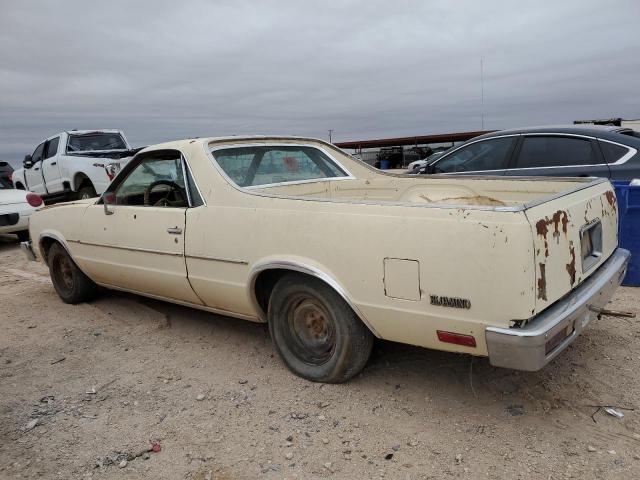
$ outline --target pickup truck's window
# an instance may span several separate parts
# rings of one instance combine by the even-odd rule
[[[188,207],[188,200],[185,187],[180,155],[161,155],[143,159],[129,174],[121,184],[115,189],[115,204],[120,205],[129,205],[184,208]],[[112,199],[109,203],[113,203]]]
[[[562,166],[593,165],[597,163],[596,157],[594,153],[589,140],[585,139],[570,137],[548,136],[532,136],[524,138],[520,152],[517,159],[516,168],[540,168]]]
[[[502,137],[476,142],[460,148],[449,155],[444,156],[434,164],[434,173],[469,172],[491,170],[498,170],[506,168],[506,164],[517,137]]]
[[[32,155],[32,160],[33,164],[37,164],[36,163],[41,161],[43,157],[43,155],[45,143],[43,141],[43,143],[37,146]]]
[[[349,175],[330,158],[320,150],[314,147],[298,146],[250,146],[219,149],[212,152],[215,159],[229,178],[241,187],[246,187],[264,185],[348,176]]]
[[[120,149],[128,149],[121,135],[117,133],[98,133],[74,134],[70,134],[67,145],[67,152],[90,151]]]
[[[629,152],[629,149],[626,147],[604,141],[600,141],[600,146],[604,156],[607,163],[614,163],[617,161]]]
[[[49,140],[46,147],[46,152],[44,157],[45,159],[53,157],[57,152],[59,141],[59,137],[56,137],[56,138]]]

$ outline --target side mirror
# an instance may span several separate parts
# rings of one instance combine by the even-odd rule
[[[113,215],[114,213],[113,211],[108,209],[108,204],[112,204],[115,203],[115,194],[112,192],[106,192],[102,195],[101,199],[103,206],[105,215]]]
[[[28,169],[32,167],[33,165],[32,155],[25,155],[23,162],[23,167],[26,169]]]

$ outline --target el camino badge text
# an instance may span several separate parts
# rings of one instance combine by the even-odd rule
[[[448,307],[466,309],[471,309],[471,304],[470,300],[461,298],[450,297],[434,295],[430,295],[430,302],[432,305]]]

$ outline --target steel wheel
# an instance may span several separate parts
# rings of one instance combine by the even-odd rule
[[[299,295],[290,299],[289,304],[285,307],[288,313],[287,323],[289,324],[288,335],[294,354],[302,361],[310,365],[320,365],[326,362],[332,356],[335,349],[335,320],[319,301],[313,297],[305,295]]]

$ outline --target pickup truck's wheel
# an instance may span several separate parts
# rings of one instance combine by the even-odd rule
[[[373,343],[373,336],[345,301],[331,288],[323,282],[317,279],[297,274],[288,274],[280,279],[275,286],[271,295],[268,310],[268,320],[271,337],[280,356],[291,371],[304,378],[315,382],[340,383],[351,378],[363,369],[370,355]]]
[[[90,185],[83,187],[78,190],[78,199],[83,200],[93,198],[98,196],[96,192],[94,187]]]
[[[97,291],[97,285],[80,270],[63,247],[59,243],[54,243],[51,247],[48,253],[48,261],[51,279],[55,289],[59,296],[65,303],[74,304],[87,301],[93,298]]]

